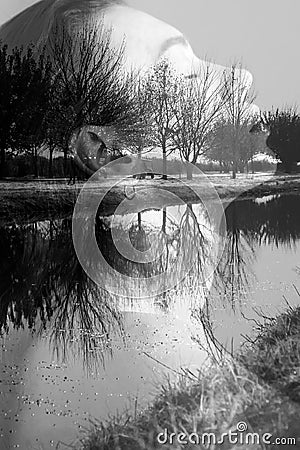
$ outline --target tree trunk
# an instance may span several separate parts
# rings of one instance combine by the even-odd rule
[[[48,174],[49,178],[53,178],[53,150],[54,150],[52,145],[50,143],[49,150],[49,159]]]
[[[236,179],[237,170],[238,170],[236,158],[234,156],[234,159],[232,167],[232,179]]]
[[[39,173],[38,168],[38,156],[37,149],[35,146],[33,150],[34,162],[34,173],[35,177],[38,177]]]
[[[163,145],[162,152],[163,150],[163,174],[162,179],[167,180],[167,160],[166,149]]]
[[[0,178],[3,178],[5,176],[6,162],[6,156],[5,149],[3,148],[1,148],[0,159]]]
[[[233,140],[233,144],[232,148],[233,152],[233,160],[232,175],[232,179],[236,179],[237,169],[238,171],[237,153],[237,139],[236,135],[234,135]]]
[[[256,173],[255,172],[254,167],[254,162],[253,157],[251,158],[251,162],[252,174]]]
[[[193,165],[191,163],[187,162],[186,166],[187,176],[187,180],[192,180],[193,178]]]
[[[64,149],[64,160],[63,165],[64,175],[65,177],[68,176],[68,150],[69,152],[68,146],[65,146]]]
[[[166,228],[167,218],[167,214],[165,206],[163,209],[163,214],[162,229],[163,232],[166,233]]]
[[[142,229],[142,214],[140,211],[138,214],[138,230],[141,231]]]
[[[37,166],[36,155],[35,148],[34,146],[31,150],[31,157],[32,165],[30,171],[30,175],[33,175],[35,178],[37,175]]]

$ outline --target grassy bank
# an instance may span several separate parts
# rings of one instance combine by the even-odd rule
[[[78,194],[83,185],[82,183],[71,187],[64,183],[42,181],[20,182],[0,182],[0,219],[2,223],[19,220],[25,220],[32,217],[42,219],[53,214],[65,214],[72,213]],[[252,198],[260,196],[287,193],[300,193],[300,176],[271,176],[271,174],[239,175],[237,179],[233,180],[227,175],[216,175],[208,175],[211,182],[221,199],[231,200],[239,196],[243,198]],[[126,189],[136,192],[140,189],[152,187],[152,186],[168,190],[186,202],[198,201],[197,193],[192,190],[196,185],[200,190],[202,199],[211,197],[211,189],[207,188],[207,183],[203,180],[196,178],[190,181],[176,179],[165,181],[159,179],[136,182],[130,179],[111,189],[110,193],[106,196],[102,210],[107,214],[112,213],[117,205],[126,198]],[[108,183],[103,182],[90,185],[90,192],[92,196],[99,196],[108,189]],[[145,205],[151,198],[151,194],[148,188],[148,193],[144,194]]]
[[[63,215],[72,213],[78,193],[78,189],[69,189],[64,185],[40,183],[36,181],[31,183],[0,183],[0,223],[6,224],[15,221],[22,221],[28,219],[34,219],[43,220],[53,216],[58,217]]]
[[[275,388],[283,394],[288,396],[291,400],[300,403],[300,307],[294,308],[289,306],[286,312],[278,317],[267,319],[263,325],[258,325],[257,334],[254,340],[248,338],[244,346],[244,350],[239,356],[239,361],[248,371],[256,374],[259,378]]]
[[[300,417],[300,308],[289,308],[285,313],[276,318],[267,319],[257,327],[255,340],[248,339],[239,354],[234,356],[223,353],[219,361],[212,360],[196,379],[184,376],[175,383],[169,383],[162,388],[161,392],[148,409],[132,416],[128,413],[121,418],[114,419],[107,423],[95,423],[92,429],[81,441],[77,448],[84,450],[135,450],[163,448],[175,449],[214,448],[226,449],[267,448],[264,444],[258,445],[250,440],[248,446],[243,443],[232,444],[227,438],[222,444],[201,445],[189,444],[180,445],[175,438],[182,432],[188,436],[192,433],[215,433],[218,441],[223,433],[238,432],[237,424],[244,421],[247,425],[247,431],[262,434],[269,433],[273,436],[268,439],[273,443],[277,437],[286,438],[299,438],[298,424]],[[175,433],[172,444],[159,444],[157,440],[158,433],[163,433],[166,428],[169,433]],[[283,445],[277,448],[300,448],[300,439],[297,444]],[[161,437],[161,442],[165,440],[164,433]]]

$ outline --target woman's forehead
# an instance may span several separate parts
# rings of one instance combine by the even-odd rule
[[[123,41],[125,45],[125,56],[127,60],[125,69],[146,69],[154,64],[162,57],[167,55],[173,63],[177,61],[177,70],[191,73],[189,66],[195,65],[199,68],[206,63],[195,56],[189,44],[180,31],[168,24],[146,13],[127,6],[122,0],[42,0],[25,10],[0,28],[0,38],[10,46],[21,46],[31,42],[35,44],[46,40],[54,29],[56,21],[64,18],[69,22],[82,23],[82,17],[90,17],[93,24],[97,23],[99,27],[99,36],[102,35],[103,22],[111,29],[112,46],[119,48]],[[252,82],[252,77],[248,74],[243,81],[249,89]],[[212,64],[221,74],[225,67]]]
[[[123,38],[127,41],[133,40],[139,43],[147,44],[149,46],[159,47],[161,52],[173,45],[187,45],[187,42],[180,31],[167,23],[160,20],[155,17],[143,12],[130,7],[124,6],[116,5],[107,9],[103,15],[104,24],[109,28],[111,28],[113,37]]]
[[[163,57],[167,57],[173,49],[179,49],[179,58],[186,59],[195,57],[188,42],[179,30],[168,24],[146,13],[129,7],[121,6],[114,6],[106,10],[103,21],[104,25],[111,30],[111,45],[116,48],[120,48],[121,44],[124,43],[124,68],[129,70],[141,70],[150,68]],[[101,19],[99,17],[99,27],[101,23]]]

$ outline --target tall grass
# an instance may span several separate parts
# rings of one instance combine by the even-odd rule
[[[299,434],[297,427],[300,417],[299,377],[300,357],[300,308],[289,307],[284,313],[275,318],[266,318],[261,324],[257,323],[256,337],[252,339],[248,338],[242,350],[234,356],[224,352],[219,354],[219,360],[214,357],[208,365],[200,371],[196,380],[183,375],[175,382],[168,382],[161,389],[160,393],[146,410],[132,413],[128,411],[122,416],[116,417],[106,422],[93,422],[91,428],[80,440],[77,447],[83,450],[150,450],[163,447],[157,441],[157,435],[167,429],[169,433],[186,433],[215,433],[217,438],[223,433],[236,430],[239,420],[247,423],[249,432],[271,433],[274,438],[287,436],[296,438]],[[229,444],[230,442],[208,446],[188,444],[184,445],[174,444],[165,444],[163,448],[169,449],[216,448],[224,449],[267,448],[262,445]],[[300,448],[299,444],[292,448]]]

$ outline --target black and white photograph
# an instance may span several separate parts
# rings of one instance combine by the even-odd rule
[[[0,450],[68,450],[255,450],[300,449],[300,60],[300,2],[294,0],[1,0],[0,9]]]

